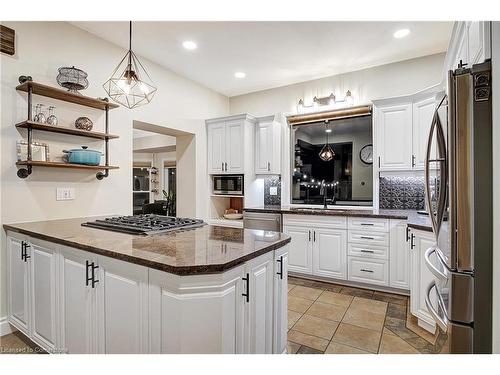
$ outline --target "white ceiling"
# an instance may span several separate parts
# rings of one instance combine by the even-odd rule
[[[225,95],[233,96],[310,80],[347,72],[442,52],[447,49],[453,22],[133,22],[133,48],[135,52],[177,73]],[[75,26],[128,49],[128,22],[72,22]],[[410,28],[411,34],[403,39],[394,39],[393,32],[402,28]],[[186,50],[181,46],[184,40],[196,41],[198,48],[193,51]],[[236,71],[246,72],[246,78],[238,79],[233,76]],[[117,61],[123,56],[117,56]]]

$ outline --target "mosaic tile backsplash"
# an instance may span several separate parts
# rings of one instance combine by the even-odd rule
[[[281,180],[280,176],[273,176],[264,178],[264,206],[275,205],[281,205]],[[277,187],[277,195],[270,195],[270,187]]]
[[[402,209],[423,210],[425,197],[424,194],[424,184],[425,182],[424,177],[400,177],[392,176],[390,177],[380,177],[379,200],[379,207],[382,209]]]

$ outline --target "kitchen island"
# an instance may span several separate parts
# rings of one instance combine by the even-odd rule
[[[207,226],[148,236],[131,235],[81,226],[88,218],[3,225],[7,235],[8,321],[48,352],[86,353],[283,353],[286,348],[287,314],[287,260],[289,236],[281,233]]]

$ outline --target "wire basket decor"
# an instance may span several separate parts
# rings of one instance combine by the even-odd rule
[[[88,74],[82,70],[77,68],[73,67],[62,67],[58,69],[59,73],[56,79],[58,84],[63,87],[68,89],[68,91],[75,93],[79,93],[78,90],[82,90],[87,88],[89,84],[87,78]]]

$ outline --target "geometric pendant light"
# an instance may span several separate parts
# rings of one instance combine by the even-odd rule
[[[108,80],[103,85],[104,89],[112,100],[130,109],[149,103],[155,94],[157,89],[143,66],[135,54],[132,50],[132,21],[129,22],[129,50],[120,62]]]
[[[328,128],[328,122],[327,125],[327,129],[325,130],[326,134],[326,142],[319,154],[319,156],[322,160],[327,162],[333,159],[335,155],[335,154],[333,150],[329,144],[328,136],[329,134],[332,130]]]

